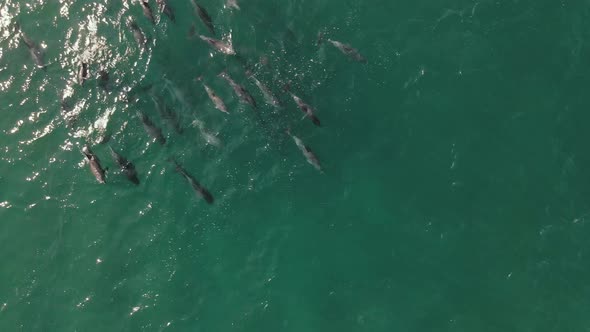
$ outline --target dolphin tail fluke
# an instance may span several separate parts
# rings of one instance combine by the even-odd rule
[[[196,36],[196,27],[194,23],[192,23],[190,27],[187,35],[190,40]]]
[[[283,87],[283,90],[288,93],[291,93],[290,86],[290,82],[286,83]]]
[[[201,186],[200,187],[199,192],[203,198],[208,204],[212,204],[214,203],[214,199],[212,194],[205,188]]]
[[[322,126],[320,120],[315,115],[311,114],[310,117],[315,126],[321,127]]]

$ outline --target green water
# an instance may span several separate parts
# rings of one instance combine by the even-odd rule
[[[231,35],[238,57],[218,54],[197,38],[187,38],[192,22],[198,34],[210,35],[186,0],[168,0],[176,12],[176,24],[156,12],[156,26],[150,24],[135,1],[56,1],[4,0],[0,14],[0,331],[588,331],[590,309],[588,228],[590,182],[588,142],[590,67],[590,5],[581,1],[431,1],[241,0],[241,11],[224,9],[222,1],[200,0],[211,15],[219,37]],[[226,69],[255,96],[261,117],[235,97],[229,85],[215,75]],[[327,37],[354,45],[368,60],[367,64],[353,62],[331,45],[316,46],[317,33],[324,29]],[[142,184],[135,186],[118,172],[104,139],[135,164]],[[166,159],[174,158],[216,197],[212,206],[200,199]],[[97,184],[79,150],[87,142],[108,169],[106,185]],[[17,21],[30,38],[44,47],[46,70],[37,69],[13,26]],[[178,135],[159,115],[149,93],[140,89],[151,84],[151,93],[176,111],[184,132]],[[314,107],[324,127],[313,127],[281,87],[288,81],[292,91]],[[278,110],[264,104],[262,95],[246,74],[249,68],[278,95],[285,106]],[[283,130],[288,128],[314,150],[324,167],[324,175],[313,168]],[[135,112],[147,113],[168,138],[165,147],[149,140]],[[141,53],[125,21],[133,16],[150,41]],[[197,75],[226,101],[230,115],[215,110]],[[80,60],[89,63],[90,77],[82,86],[76,80]],[[205,142],[195,119],[222,142],[218,147]],[[109,91],[100,88],[97,79],[100,69],[110,72]],[[138,101],[121,101],[131,88]]]

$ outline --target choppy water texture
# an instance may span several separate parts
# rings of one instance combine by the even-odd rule
[[[197,34],[212,36],[187,0],[168,0],[177,15],[175,24],[158,12],[156,1],[150,0],[157,24],[150,24],[137,1],[5,0],[0,6],[0,331],[584,331],[590,329],[589,253],[590,173],[588,91],[590,84],[589,5],[583,2],[535,1],[434,1],[240,0],[240,10],[226,8],[222,0],[199,0],[212,18],[217,38],[231,39],[238,56],[219,55],[197,37],[188,37],[192,23]],[[141,182],[137,187],[125,178],[109,156],[108,143],[135,164]],[[87,142],[107,169],[106,184],[97,184],[80,151]],[[367,59],[367,64],[352,61],[330,44],[315,45],[319,30],[325,37],[354,45]],[[216,76],[224,70],[250,91],[258,103],[258,112],[239,101],[226,81]],[[173,168],[171,157],[214,195],[215,203],[208,205]],[[323,127],[315,127],[282,89],[288,82],[292,92],[314,107]],[[287,127],[317,154],[325,173],[314,170],[285,131]],[[13,29],[18,21],[23,32],[41,48],[46,69],[37,69],[24,42]],[[152,142],[143,129],[137,111],[145,113],[164,132],[165,146]],[[282,108],[268,106],[246,71],[251,71],[279,97]],[[146,49],[139,48],[127,24],[132,17],[148,38]],[[202,84],[207,84],[225,101],[230,115],[215,109]],[[179,126],[160,115],[156,105],[165,105],[176,114]],[[88,63],[89,77],[82,86],[77,78],[80,62]],[[110,73],[107,86],[98,79],[101,69]]]

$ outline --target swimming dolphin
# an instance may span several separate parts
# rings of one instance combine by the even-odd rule
[[[103,184],[106,182],[105,179],[105,171],[102,167],[98,158],[90,149],[88,145],[84,145],[82,152],[85,156],[89,163],[89,166],[91,171],[99,183]]]
[[[110,152],[113,159],[118,166],[128,179],[128,180],[137,185],[139,184],[139,180],[137,176],[137,173],[133,164],[124,157],[118,153],[109,145]]]
[[[174,165],[177,172],[182,175],[185,179],[191,186],[197,195],[201,196],[208,204],[212,204],[214,201],[212,194],[195,179],[189,174],[175,161],[171,160]]]
[[[61,115],[65,121],[67,128],[71,128],[75,126],[77,122],[78,116],[73,110],[73,108],[69,100],[63,97],[63,95],[62,94],[62,99],[60,103],[61,107]]]
[[[203,85],[209,97],[214,104],[217,109],[222,112],[229,114],[229,113],[225,104],[221,98],[209,87],[204,83],[203,84]],[[202,77],[198,77],[197,80],[202,81]]]
[[[237,2],[237,0],[226,0],[225,6],[228,8],[233,8],[239,10],[240,10],[240,8]]]
[[[204,8],[198,4],[195,0],[191,0],[191,2],[197,15],[198,15],[201,20],[205,25],[207,27],[211,34],[215,35],[215,31],[213,26],[211,17],[210,16]]]
[[[233,80],[226,71],[222,71],[218,76],[226,80],[232,88],[242,103],[244,103],[249,104],[255,108],[257,107],[257,106],[256,102],[252,96],[244,87]]]
[[[142,8],[144,14],[152,24],[155,24],[155,21],[152,10],[147,0],[139,0],[139,2]]]
[[[158,97],[153,94],[151,94],[154,104],[156,108],[162,119],[166,121],[178,134],[182,134],[183,130],[179,122],[177,114],[169,108],[169,106],[165,103]]]
[[[157,0],[158,5],[161,12],[168,16],[171,21],[174,22],[175,22],[175,15],[173,10],[168,3],[168,1],[166,0]]]
[[[145,49],[147,41],[145,36],[135,21],[131,19],[128,24],[133,33],[134,37],[134,38],[139,46],[143,49]]]
[[[367,62],[366,58],[362,55],[361,55],[359,51],[351,46],[352,45],[347,44],[334,40],[330,39],[326,39],[327,41],[335,47],[339,49],[342,53],[346,55],[352,59],[358,62],[365,63]],[[318,36],[318,44],[322,43],[324,39],[323,37],[324,37],[322,32],[320,32]]]
[[[161,129],[155,126],[153,122],[143,113],[139,111],[137,113],[140,119],[147,134],[154,139],[161,145],[164,145],[166,142],[166,140],[162,133]]]
[[[194,37],[196,34],[196,27],[194,23],[192,23],[187,34],[187,35],[189,39]]]
[[[222,41],[211,38],[201,35],[199,35],[200,39],[201,39],[206,42],[212,47],[216,50],[222,53],[229,55],[235,55],[236,53],[231,43],[227,43]]]
[[[98,83],[99,87],[100,87],[105,90],[108,90],[109,80],[110,80],[108,72],[104,70],[100,70],[99,72]]]
[[[78,81],[80,85],[82,85],[88,77],[88,64],[84,62],[81,62],[78,71]]]
[[[43,52],[40,47],[21,30],[19,23],[16,23],[15,27],[21,38],[26,45],[33,60],[38,68],[46,70],[46,65],[43,58]]]
[[[320,121],[315,115],[315,110],[300,98],[291,92],[288,85],[284,89],[290,94],[297,105],[304,114],[304,118],[309,117],[314,124],[315,125],[319,127],[321,127],[321,125]]]
[[[287,129],[286,132],[288,135],[292,137],[294,141],[297,146],[301,151],[305,157],[308,163],[315,167],[318,171],[323,172],[318,158],[317,157],[310,148],[303,143],[303,141],[296,136],[291,133],[289,129]]]
[[[267,87],[261,82],[253,75],[250,75],[250,77],[261,91],[265,99],[266,103],[272,106],[277,108],[281,107],[281,106],[280,102],[268,87]]]
[[[205,128],[205,124],[201,121],[197,119],[195,119],[192,123],[193,126],[198,127],[202,137],[207,143],[214,146],[219,148],[223,145],[221,141],[216,135],[212,134],[209,130]]]
[[[186,100],[185,96],[181,89],[178,88],[173,82],[168,79],[164,77],[163,79],[164,83],[164,88],[168,90],[168,92],[173,99],[181,104],[181,107],[187,107],[190,105],[189,104]]]

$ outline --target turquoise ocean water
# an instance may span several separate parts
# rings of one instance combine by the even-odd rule
[[[156,22],[150,23],[136,0],[3,0],[0,9],[0,331],[590,331],[589,245],[590,117],[590,3],[586,1],[435,1],[239,0],[240,10],[225,7],[223,0],[199,0],[211,16],[217,39],[231,39],[237,56],[219,54],[198,38],[188,36],[193,23],[197,35],[213,36],[195,14],[190,0],[168,0],[176,15],[175,23],[160,13],[155,0],[149,0]],[[109,145],[134,163],[141,183],[137,186],[125,179],[109,155]],[[227,83],[216,75],[225,70],[249,91],[258,103],[258,111],[240,102]],[[366,64],[353,61],[329,44],[316,45],[319,30],[330,39],[352,44],[367,60]],[[80,151],[87,143],[107,168],[105,185],[97,183]],[[213,194],[215,202],[209,206],[173,168],[171,157]],[[322,128],[312,125],[282,88],[289,82],[290,90],[316,109]],[[323,167],[322,174],[309,165],[293,140],[283,132],[288,128],[315,152]],[[268,105],[246,71],[254,72],[284,104],[278,110]],[[136,112],[144,112],[163,132],[167,143],[161,146],[148,137]],[[21,34],[14,29],[17,22],[25,35],[41,47],[45,69],[36,68]],[[225,101],[230,115],[217,111],[202,86],[205,82]],[[145,51],[139,48],[127,23],[132,17],[148,39]],[[175,113],[182,133],[158,113],[157,105],[165,105]],[[81,62],[88,63],[88,79],[81,85],[77,73]],[[110,75],[106,86],[98,79],[102,70]]]

